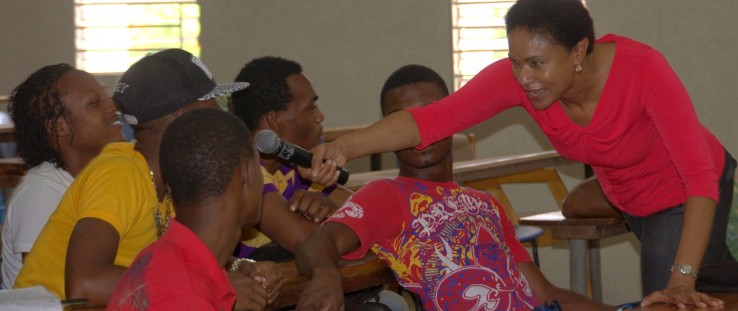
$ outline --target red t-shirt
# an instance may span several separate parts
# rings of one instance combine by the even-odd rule
[[[598,40],[597,43],[615,43],[616,51],[607,81],[589,126],[581,126],[571,122],[559,102],[542,111],[535,109],[514,77],[509,59],[497,61],[484,69],[459,90],[435,104],[409,110],[417,122],[423,141],[421,148],[490,118],[503,110],[517,106],[523,107],[533,118],[558,152],[564,157],[592,165],[605,193],[612,203],[629,214],[640,216],[646,216],[683,203],[689,196],[704,196],[718,201],[718,179],[724,164],[724,150],[720,142],[699,122],[686,90],[663,56],[653,48],[627,38],[609,34]]]
[[[156,242],[150,245],[139,254],[120,280],[107,306],[109,310],[232,310],[236,299],[235,292],[230,285],[224,268],[219,265],[209,248],[187,227],[172,219],[165,234]]]
[[[531,310],[537,303],[527,281],[518,268],[518,262],[531,262],[530,256],[517,239],[513,226],[498,202],[487,193],[459,186],[454,182],[438,183],[402,177],[375,181],[363,187],[351,196],[343,206],[326,221],[345,224],[355,231],[361,242],[361,247],[342,257],[350,260],[362,258],[371,247],[392,269],[400,285],[421,297],[425,310]]]

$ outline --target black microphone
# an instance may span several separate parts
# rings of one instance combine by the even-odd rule
[[[308,151],[287,141],[280,139],[276,133],[270,130],[261,130],[255,134],[255,144],[259,152],[267,154],[272,154],[282,159],[310,169],[313,154]],[[342,168],[339,168],[339,177],[337,183],[343,185],[348,181],[349,176],[349,172]]]

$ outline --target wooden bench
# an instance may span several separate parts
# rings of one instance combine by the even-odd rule
[[[354,261],[348,261],[342,260],[339,264],[342,277],[343,290],[347,293],[372,288],[380,285],[397,283],[390,268],[380,259],[374,254],[370,252],[364,258]],[[283,282],[282,289],[272,308],[276,309],[296,305],[301,294],[309,281],[307,277],[300,275],[297,269],[294,261],[277,264],[283,274]]]

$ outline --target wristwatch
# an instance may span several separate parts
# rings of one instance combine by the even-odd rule
[[[681,264],[679,265],[672,265],[670,271],[672,272],[677,271],[683,275],[692,277],[696,279],[698,277],[698,273],[688,264]]]

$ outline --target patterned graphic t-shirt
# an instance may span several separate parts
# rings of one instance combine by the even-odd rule
[[[531,262],[530,256],[517,239],[513,226],[498,202],[486,193],[459,186],[453,182],[437,183],[401,177],[391,180],[380,180],[371,183],[352,195],[346,203],[327,221],[346,224],[356,232],[361,242],[360,248],[344,256],[345,259],[359,259],[371,248],[392,268],[399,283],[406,289],[420,296],[425,310],[531,310],[537,303],[527,281],[518,268],[517,262]]]

